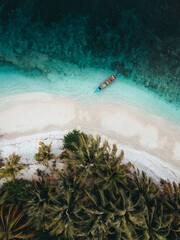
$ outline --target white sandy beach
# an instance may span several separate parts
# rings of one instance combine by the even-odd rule
[[[29,93],[0,99],[0,143],[1,155],[3,158],[14,151],[18,154],[22,155],[22,161],[28,162],[33,160],[33,156],[37,149],[39,140],[50,141],[53,139],[53,147],[56,153],[62,145],[61,140],[66,133],[74,128],[95,134],[97,133],[109,139],[112,144],[113,141],[118,144],[119,148],[125,150],[125,161],[130,161],[141,170],[144,170],[156,180],[162,178],[180,182],[180,127],[162,118],[162,117],[149,114],[131,105],[112,102],[94,102],[87,104],[80,104],[64,97],[52,95],[44,93]]]

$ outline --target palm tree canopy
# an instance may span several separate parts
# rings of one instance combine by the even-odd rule
[[[0,239],[8,240],[13,239],[24,239],[31,238],[37,234],[31,232],[28,228],[31,223],[31,221],[27,220],[23,212],[19,210],[19,206],[14,206],[14,204],[13,204],[8,207],[2,206],[0,208]],[[24,233],[24,230],[26,230],[26,233]]]
[[[52,141],[49,145],[45,145],[43,141],[42,143],[41,140],[39,143],[40,147],[38,149],[38,153],[36,153],[34,157],[36,161],[41,162],[44,164],[42,165],[48,166],[49,166],[48,160],[49,161],[56,158],[56,156],[52,153],[51,152]]]
[[[12,181],[15,181],[16,175],[21,175],[21,173],[19,171],[27,167],[28,166],[30,165],[26,164],[21,164],[19,163],[20,159],[20,156],[15,154],[14,152],[13,154],[9,155],[9,157],[8,158],[4,158],[4,167],[0,169],[0,178],[5,178],[3,177],[10,178],[11,178]]]

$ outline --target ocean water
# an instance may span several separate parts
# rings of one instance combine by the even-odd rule
[[[180,4],[176,1],[162,1],[162,4],[154,0],[147,4],[140,0],[141,4],[135,4],[135,1],[110,1],[103,1],[103,9],[101,0],[93,1],[66,1],[61,0],[43,1],[18,1],[2,0],[0,7],[0,98],[7,96],[30,92],[45,92],[69,97],[78,102],[86,103],[107,100],[132,104],[154,114],[159,115],[180,125],[180,20]],[[111,75],[118,72],[118,79],[101,92],[94,94],[94,89]]]

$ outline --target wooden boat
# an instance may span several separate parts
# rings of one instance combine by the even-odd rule
[[[94,92],[95,93],[105,88],[106,87],[116,79],[116,77],[113,73],[113,75],[100,85]]]

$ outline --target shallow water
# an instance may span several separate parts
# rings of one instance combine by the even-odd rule
[[[127,1],[112,1],[110,5],[105,0],[103,3],[105,7],[99,12],[100,1],[86,1],[86,5],[81,1],[69,4],[62,1],[49,3],[45,1],[41,3],[26,0],[22,3],[14,0],[14,5],[8,1],[3,0],[0,10],[0,97],[29,92],[46,92],[66,96],[86,104],[93,101],[115,100],[117,102],[123,102],[135,105],[153,114],[159,115],[180,125],[180,54],[179,50],[180,34],[174,8],[173,3],[165,3],[169,16],[167,24],[163,14],[165,10],[164,5],[159,5],[158,1],[154,1],[147,7],[143,0],[140,5]],[[94,94],[94,90],[105,80],[118,70],[119,74],[117,80],[101,92]],[[146,21],[147,16],[150,21]]]
[[[112,73],[108,70],[91,68],[82,69],[75,65],[69,64],[64,65],[62,61],[63,69],[62,73],[50,73],[46,75],[36,71],[27,72],[23,70],[18,70],[17,68],[8,66],[0,68],[0,96],[3,97],[31,92],[46,92],[51,94],[62,95],[72,99],[74,101],[84,104],[107,101],[115,101],[116,104],[121,103],[128,103],[140,108],[153,114],[159,115],[178,124],[180,123],[180,110],[176,104],[170,103],[165,100],[161,97],[142,86],[140,86],[132,82],[127,81],[126,77],[119,75],[113,83],[99,93],[94,93],[94,91],[99,84],[107,78]]]

